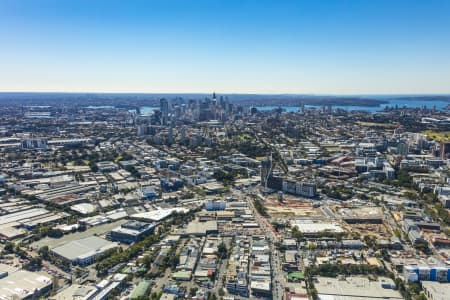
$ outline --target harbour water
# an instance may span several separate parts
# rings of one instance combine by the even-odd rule
[[[367,111],[372,113],[382,111],[386,106],[391,107],[397,107],[401,108],[405,107],[410,108],[419,108],[423,107],[432,108],[435,106],[437,110],[443,110],[443,108],[450,104],[449,102],[442,101],[438,100],[434,101],[434,100],[427,101],[419,100],[409,100],[395,99],[393,100],[388,100],[387,99],[388,103],[377,106],[350,106],[334,105],[332,109],[337,109],[337,108],[350,111],[355,110]],[[281,107],[285,112],[298,112],[301,108],[294,106],[282,106]],[[263,111],[271,110],[279,108],[280,106],[263,106],[257,106],[256,109]],[[305,108],[313,108],[320,109],[324,106],[318,105],[305,105]]]
[[[424,101],[422,100],[411,100],[395,99],[391,100],[387,99],[382,99],[388,101],[388,103],[377,106],[364,106],[350,105],[346,106],[342,105],[332,105],[333,109],[341,109],[351,111],[356,110],[363,111],[367,111],[371,113],[382,111],[386,107],[397,107],[401,108],[405,107],[410,108],[421,108],[423,107],[432,108],[435,106],[437,110],[443,110],[446,106],[450,104],[449,102],[437,100]],[[301,108],[297,106],[256,106],[257,109],[261,111],[268,111],[276,109],[280,107],[286,112],[298,112]],[[140,116],[149,116],[156,110],[160,107],[148,106],[140,107]],[[87,108],[98,109],[110,109],[115,107],[113,106],[90,106]],[[320,109],[324,106],[320,105],[305,105],[305,108],[311,108]],[[136,111],[135,109],[131,109],[130,112],[135,113]]]

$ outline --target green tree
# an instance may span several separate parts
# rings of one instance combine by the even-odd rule
[[[13,253],[14,251],[14,244],[10,242],[7,242],[4,247],[3,252],[7,254]]]
[[[192,298],[193,297],[195,296],[198,290],[198,288],[196,287],[192,287],[191,289],[190,287],[189,294]]]
[[[47,260],[49,257],[49,248],[48,246],[45,246],[41,247],[38,251],[38,253],[42,258]]]
[[[218,253],[219,257],[223,259],[228,257],[228,250],[225,244],[223,243],[225,242],[221,242],[218,246]]]

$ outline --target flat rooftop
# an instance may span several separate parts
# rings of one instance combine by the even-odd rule
[[[159,209],[140,213],[134,214],[130,218],[137,219],[147,220],[154,221],[160,221],[166,218],[175,211],[177,212],[181,212],[185,213],[189,210],[182,208],[170,208],[166,209]]]
[[[197,222],[199,221],[195,220],[191,222],[190,222],[187,227],[185,232],[187,233],[185,234],[200,235],[205,235],[207,232],[212,231],[217,231],[217,222],[215,221]]]
[[[108,241],[104,239],[94,236],[84,238],[80,239],[69,242],[61,246],[52,249],[53,252],[69,260],[75,260],[80,257],[85,257],[111,249],[117,247],[118,245],[117,243]]]
[[[381,208],[382,207],[360,207],[358,208],[343,208],[339,210],[339,212],[344,219],[364,219],[369,218],[373,219],[377,218],[378,219],[382,219],[383,217],[383,212]]]
[[[317,222],[302,220],[296,220],[291,223],[292,227],[297,226],[298,230],[303,233],[316,233],[326,231],[334,232],[337,233],[344,232],[344,231],[341,226],[336,223],[332,222]]]
[[[445,283],[430,281],[422,281],[422,285],[427,294],[429,294],[431,299],[436,300],[447,300],[450,294],[450,283]]]
[[[398,290],[391,289],[382,287],[380,280],[388,282],[393,281],[389,278],[380,277],[378,281],[370,281],[367,277],[357,276],[355,277],[348,277],[343,280],[329,277],[317,277],[318,281],[314,283],[319,295],[319,299],[324,300],[360,300],[367,299],[365,300],[388,299],[403,299]]]
[[[9,272],[9,275],[1,279],[0,280],[0,299],[23,299],[29,297],[31,298],[35,291],[40,291],[52,285],[52,279],[49,277],[38,273],[21,270],[16,270],[18,271]]]

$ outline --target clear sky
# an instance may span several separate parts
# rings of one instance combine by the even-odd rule
[[[182,92],[265,93],[300,93],[335,94],[450,93],[450,0],[444,0],[344,0],[278,1],[252,0],[120,0],[0,0],[0,91]]]

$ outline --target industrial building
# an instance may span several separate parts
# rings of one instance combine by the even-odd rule
[[[118,166],[114,163],[109,161],[101,161],[103,162],[98,162],[96,165],[99,171],[104,172],[110,172],[118,170]]]
[[[66,243],[64,245],[51,249],[52,254],[75,265],[88,265],[94,262],[97,257],[104,253],[108,250],[118,247],[118,244],[114,242],[111,242],[96,236],[88,237]]]
[[[340,225],[334,222],[320,222],[318,221],[316,222],[312,220],[304,220],[298,219],[291,222],[292,227],[297,227],[300,232],[307,236],[313,236],[317,234],[325,231],[335,233],[340,233],[344,232],[344,231]]]
[[[200,222],[197,220],[193,220],[195,221],[190,222],[187,227],[181,234],[184,236],[205,236],[209,234],[217,234],[218,232],[217,221],[212,221]]]
[[[157,209],[145,212],[135,213],[137,214],[132,214],[131,217],[133,219],[141,220],[154,222],[158,222],[163,220],[170,216],[173,212],[181,213],[185,213],[189,210],[183,208],[175,207],[177,208]]]
[[[84,201],[87,198],[83,195],[89,191],[96,188],[92,186],[86,186],[77,184],[73,184],[68,184],[61,187],[50,189],[52,190],[44,190],[40,192],[36,193],[36,197],[40,200],[46,202],[61,206],[71,203],[72,204]]]
[[[137,221],[130,221],[115,228],[110,232],[109,237],[112,241],[116,241],[129,244],[136,242],[142,239],[149,234],[153,233],[155,226],[155,224],[146,223]]]
[[[340,278],[322,277],[318,277],[314,285],[318,292],[319,299],[348,300],[355,300],[364,299],[368,300],[385,299],[393,300],[396,299],[403,299],[399,291],[394,289],[395,288],[395,284],[392,279],[385,277],[381,277],[376,280],[372,281],[365,277],[356,276],[354,277]]]
[[[218,200],[216,201],[212,200],[208,200],[205,204],[205,207],[207,211],[212,211],[225,210],[226,208],[226,204],[228,204],[224,201],[220,201]]]
[[[111,295],[115,290],[119,290],[123,288],[125,280],[127,276],[126,274],[117,273],[117,274],[112,275],[105,279],[94,285],[82,284],[84,285],[73,284],[67,288],[60,290],[56,295],[48,297],[48,299],[53,300],[104,300],[109,299]]]
[[[445,283],[429,281],[426,281],[422,282],[422,287],[427,298],[431,300],[447,300],[450,294],[450,283]]]
[[[440,267],[422,266],[408,265],[403,266],[403,275],[405,279],[411,282],[427,281],[450,282],[450,267],[443,267],[445,266]]]
[[[383,223],[383,210],[379,207],[359,207],[350,209],[344,208],[339,211],[344,221],[350,224],[363,223],[375,224],[379,224]]]
[[[43,296],[51,290],[52,284],[52,279],[44,275],[32,272],[17,269],[8,265],[0,264],[0,299],[36,299]]]
[[[152,186],[144,186],[143,188],[142,186],[139,192],[141,197],[144,199],[150,200],[159,196],[159,194],[156,187]]]

